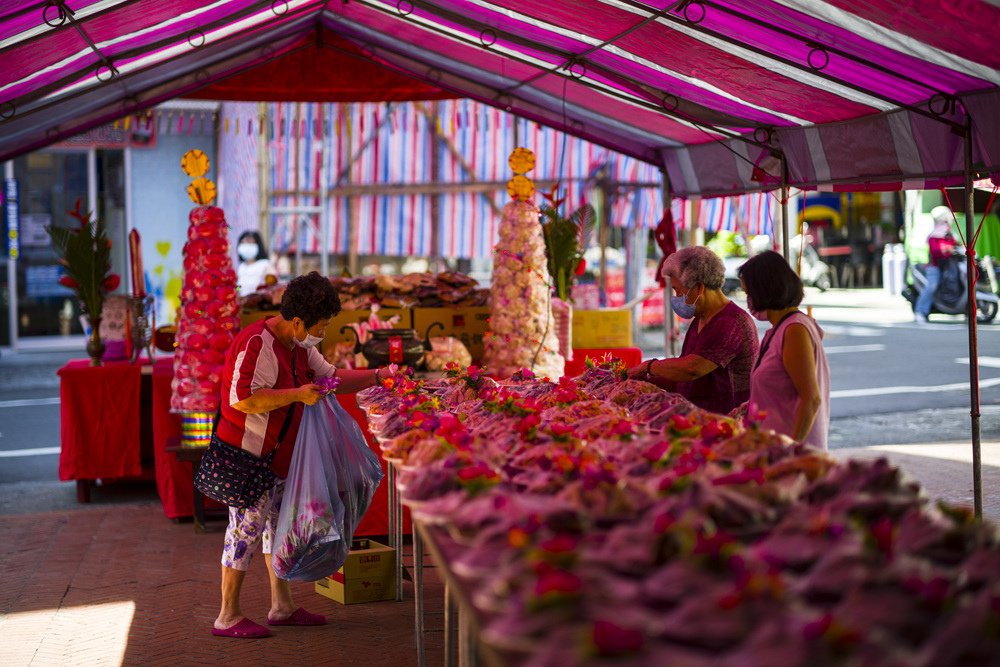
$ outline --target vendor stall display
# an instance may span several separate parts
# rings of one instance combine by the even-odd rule
[[[534,168],[534,154],[520,147],[511,154],[509,162],[515,174],[507,189],[514,199],[504,206],[495,254],[492,280],[493,292],[490,321],[490,335],[486,338],[484,363],[492,373],[506,378],[521,368],[528,368],[539,375],[554,378],[563,376],[564,358],[559,352],[559,343],[552,310],[552,281],[548,271],[548,263],[539,210],[532,201],[535,188],[523,174]]]
[[[992,664],[1000,651],[1000,537],[995,527],[975,520],[968,510],[926,501],[918,485],[883,460],[842,462],[758,426],[753,414],[746,423],[697,409],[681,397],[624,377],[621,365],[607,358],[573,380],[537,381],[525,370],[497,384],[472,368],[423,382],[397,375],[357,396],[386,455],[400,466],[399,488],[448,583],[470,607],[481,650],[496,664],[603,664],[609,658],[636,665]]]
[[[188,240],[184,248],[184,275],[177,326],[173,389],[170,409],[175,412],[201,414],[189,415],[186,444],[207,445],[210,432],[204,432],[205,415],[211,416],[218,409],[220,377],[226,353],[240,325],[237,309],[236,273],[233,267],[227,235],[228,228],[222,209],[208,205],[214,198],[214,184],[203,177],[208,169],[208,160],[202,152],[194,150],[185,154],[182,165],[188,175],[195,177],[188,189],[190,197],[199,205],[189,215]]]
[[[338,291],[343,310],[368,310],[375,304],[388,308],[481,307],[489,304],[490,289],[480,288],[476,280],[463,274],[449,271],[436,274],[428,273],[351,277],[342,276],[330,277],[330,281]],[[250,310],[274,310],[280,305],[286,284],[279,284],[259,290],[241,299],[242,308]]]

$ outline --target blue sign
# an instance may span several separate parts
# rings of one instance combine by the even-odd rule
[[[16,178],[9,178],[5,180],[4,195],[4,206],[7,235],[7,242],[8,256],[12,259],[18,259],[20,247],[19,228],[18,182]]]

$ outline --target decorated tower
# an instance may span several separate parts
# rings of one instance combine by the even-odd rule
[[[188,240],[184,247],[184,271],[180,311],[178,316],[171,404],[171,411],[182,413],[182,432],[184,443],[189,445],[206,444],[211,433],[211,423],[220,401],[220,377],[228,348],[239,328],[236,277],[231,258],[225,217],[222,209],[210,205],[215,197],[215,184],[203,176],[209,169],[208,157],[201,151],[193,150],[183,155],[182,166],[186,173],[194,178],[188,189],[189,196],[197,205],[189,214]]]
[[[490,335],[486,340],[485,364],[489,371],[505,378],[522,368],[529,368],[537,375],[555,380],[563,375],[565,362],[560,352],[552,310],[552,282],[548,271],[545,245],[539,210],[533,202],[534,184],[524,175],[534,168],[535,158],[532,152],[524,148],[517,148],[510,155],[509,164],[516,175],[508,182],[508,191],[513,200],[504,206],[494,259]]]

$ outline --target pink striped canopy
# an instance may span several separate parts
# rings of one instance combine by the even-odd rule
[[[971,125],[974,167],[981,172],[1000,172],[1000,52],[994,45],[1000,30],[1000,9],[991,0],[681,0],[546,0],[542,2],[465,0],[0,0],[0,161],[199,88],[322,41],[322,34],[333,31],[359,48],[350,53],[433,86],[513,112],[664,168],[675,195],[720,195],[774,188],[785,172],[789,185],[806,188],[867,190],[934,187],[959,181],[964,171],[963,135]]]

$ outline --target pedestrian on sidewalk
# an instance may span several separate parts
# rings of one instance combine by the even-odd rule
[[[951,210],[946,206],[937,206],[930,211],[935,225],[928,239],[929,261],[925,270],[926,283],[924,288],[920,293],[914,307],[915,321],[919,324],[926,324],[933,305],[935,296],[941,281],[941,267],[951,256],[955,251],[956,243],[951,231],[951,225],[953,217]]]
[[[784,434],[795,440],[823,450],[827,450],[830,396],[829,367],[822,343],[824,333],[815,320],[798,309],[803,297],[803,283],[781,255],[772,251],[766,251],[755,256],[742,265],[738,271],[747,299],[747,307],[753,317],[772,325],[761,340],[760,351],[752,372],[748,405],[750,414],[763,413],[762,426]]]
[[[222,605],[211,634],[239,638],[269,637],[271,631],[244,616],[240,604],[241,587],[257,544],[262,544],[271,589],[271,605],[267,618],[268,625],[325,625],[326,619],[294,605],[289,583],[277,577],[272,566],[271,552],[285,484],[302,413],[299,404],[314,405],[322,397],[324,389],[313,382],[320,377],[339,377],[338,392],[356,392],[377,383],[379,370],[337,370],[316,349],[330,321],[341,309],[338,293],[326,278],[314,272],[292,280],[283,296],[279,315],[253,323],[237,335],[228,352],[221,385],[221,416],[213,439],[261,458],[272,455],[271,467],[275,476],[274,485],[249,508],[230,507],[222,557],[221,580]]]

